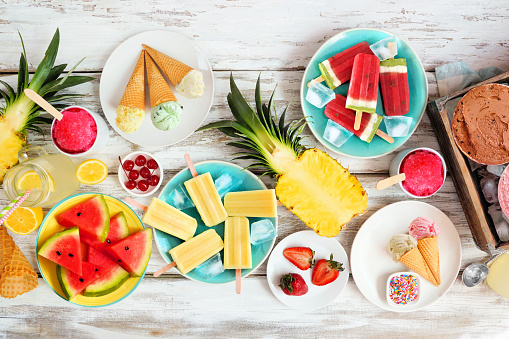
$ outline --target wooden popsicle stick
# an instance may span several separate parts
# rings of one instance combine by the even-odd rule
[[[154,273],[153,276],[156,277],[160,276],[163,273],[176,266],[176,262],[174,261],[169,264],[163,267]]]
[[[148,207],[129,197],[126,197],[124,200],[129,204],[144,211],[145,212],[147,212],[148,208]]]
[[[362,116],[363,111],[356,111],[356,113],[354,125],[354,130],[356,130],[356,131],[360,129],[360,127]]]
[[[58,120],[61,120],[63,116],[61,112],[60,112],[42,97],[34,91],[30,89],[26,88],[24,91],[25,95],[37,104],[47,112],[53,116]]]
[[[236,269],[236,293],[239,294],[241,293],[241,269]]]
[[[387,188],[393,185],[403,181],[406,179],[405,173],[401,173],[394,176],[381,180],[377,183],[376,187],[378,190],[382,190]]]
[[[318,77],[314,79],[309,82],[308,81],[307,87],[309,87],[310,86],[312,82],[317,82],[319,83],[324,81],[325,79],[321,76]]]
[[[384,132],[379,129],[378,129],[376,133],[376,135],[377,135],[386,141],[392,144],[393,142],[394,144],[394,139],[388,135]]]
[[[186,153],[184,156],[190,171],[191,171],[192,176],[194,177],[198,176],[198,174],[193,164],[189,155],[189,154]]]

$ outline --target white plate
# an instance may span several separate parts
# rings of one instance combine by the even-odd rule
[[[166,146],[174,144],[188,137],[201,125],[208,113],[212,104],[214,93],[214,81],[211,67],[205,55],[193,41],[184,36],[174,32],[165,30],[156,30],[138,34],[126,40],[117,47],[110,56],[103,69],[100,82],[100,94],[101,106],[108,121],[115,131],[129,141],[142,146]],[[147,82],[145,86],[146,99],[145,118],[140,128],[132,133],[124,133],[117,126],[115,122],[116,114],[115,112],[142,49],[142,44],[145,44],[200,71],[203,75],[205,86],[204,95],[198,98],[189,99],[174,90],[174,86],[169,82],[170,87],[179,101],[184,107],[181,121],[176,129],[168,131],[162,131],[154,127],[151,121],[150,114],[151,109]]]
[[[353,277],[359,289],[367,299],[376,305],[388,310],[398,312],[409,312],[421,309],[433,303],[445,295],[457,278],[461,262],[461,242],[457,231],[453,223],[442,211],[424,202],[412,201],[403,201],[386,206],[375,213],[362,225],[353,242],[351,253],[351,265]],[[420,300],[417,304],[404,307],[395,307],[388,304],[386,297],[386,284],[388,278],[392,273],[409,270],[403,264],[394,262],[387,249],[388,243],[393,235],[401,233],[408,233],[408,228],[412,220],[421,216],[431,218],[440,228],[439,242],[441,285],[436,287],[424,279],[420,279],[421,283]]]
[[[335,239],[322,237],[318,235],[313,231],[302,231],[289,235],[277,245],[272,252],[267,265],[267,278],[270,288],[276,297],[283,303],[291,308],[303,310],[310,310],[320,308],[325,306],[334,300],[343,290],[347,283],[349,275],[349,268],[348,257],[345,251],[339,242]],[[343,263],[344,271],[340,272],[339,277],[333,282],[324,286],[316,286],[311,283],[312,268],[305,271],[300,270],[283,256],[283,250],[291,247],[308,247],[315,251],[315,259],[329,259],[331,252],[335,261]],[[309,288],[308,293],[302,296],[290,296],[285,294],[279,286],[281,276],[288,273],[297,273],[302,276]]]

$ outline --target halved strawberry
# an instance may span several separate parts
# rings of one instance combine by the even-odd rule
[[[314,252],[313,250],[307,247],[294,247],[290,248],[286,248],[283,252],[284,257],[286,258],[301,270],[306,270],[313,266],[313,262]]]
[[[344,270],[343,264],[333,260],[333,254],[330,255],[330,260],[324,259],[320,259],[315,265],[314,269],[312,273],[312,278],[311,280],[314,285],[321,286],[328,284],[336,280],[339,275],[339,272]]]
[[[294,273],[289,273],[282,276],[280,280],[280,286],[284,293],[291,296],[300,296],[306,294],[308,291],[308,287],[301,275]]]

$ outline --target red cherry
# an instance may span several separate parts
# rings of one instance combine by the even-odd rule
[[[158,166],[157,162],[153,159],[149,159],[147,162],[147,167],[150,169],[157,169],[158,167]]]
[[[138,155],[140,156],[137,156],[135,160],[135,164],[138,166],[144,166],[146,162],[146,158],[142,155]]]
[[[123,168],[127,171],[131,171],[134,167],[134,162],[131,160],[126,160],[123,165]]]
[[[128,177],[129,175],[129,179],[134,180],[138,179],[139,175],[139,172],[136,170],[132,170],[131,172],[130,170]]]
[[[149,180],[149,184],[152,186],[157,186],[159,182],[160,178],[158,177],[160,176],[155,175],[151,176]]]
[[[149,187],[149,185],[147,181],[145,180],[140,180],[138,183],[138,188],[143,192],[147,191]]]
[[[150,170],[146,167],[142,167],[140,171],[140,176],[143,178],[148,179],[151,175]]]
[[[130,180],[126,182],[125,185],[127,189],[132,190],[136,188],[136,182],[132,180]]]

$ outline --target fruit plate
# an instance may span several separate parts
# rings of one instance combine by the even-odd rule
[[[337,298],[346,286],[349,275],[349,267],[348,256],[340,243],[336,240],[332,238],[321,237],[313,231],[301,231],[288,236],[279,243],[272,252],[267,265],[267,278],[270,289],[280,301],[291,308],[303,310],[310,310],[320,308],[325,306]],[[308,247],[315,251],[315,259],[329,259],[331,252],[335,261],[343,263],[344,271],[340,272],[338,278],[333,282],[323,286],[316,286],[311,283],[311,279],[312,269],[304,271],[300,270],[283,256],[283,250],[292,247]],[[288,273],[297,273],[302,276],[309,288],[308,293],[302,296],[290,296],[285,294],[279,286],[281,276]]]
[[[108,59],[103,69],[100,82],[100,99],[102,108],[107,119],[112,128],[123,137],[133,143],[143,146],[166,146],[174,144],[188,137],[201,125],[208,113],[212,104],[214,93],[214,81],[211,67],[204,53],[193,41],[182,35],[168,30],[156,30],[145,32],[135,35],[121,43],[113,52]],[[117,126],[115,122],[117,105],[120,101],[126,86],[142,49],[142,44],[146,44],[153,48],[194,68],[202,73],[205,85],[204,95],[194,99],[188,99],[182,94],[174,90],[174,86],[169,82],[171,88],[178,100],[184,107],[181,121],[175,130],[165,131],[157,129],[151,122],[150,113],[151,109],[147,82],[145,86],[146,99],[145,116],[142,124],[138,130],[132,133],[124,133]]]
[[[362,225],[353,242],[351,253],[351,264],[352,274],[356,284],[365,297],[376,305],[387,310],[398,312],[409,312],[418,310],[430,305],[446,294],[457,278],[461,263],[461,243],[458,232],[450,219],[441,211],[435,207],[424,202],[412,201],[403,201],[386,206],[375,213]],[[402,233],[408,234],[409,225],[416,217],[427,217],[435,221],[441,231],[438,237],[440,259],[441,285],[436,287],[421,277],[420,303],[403,307],[395,307],[388,304],[386,296],[386,286],[388,277],[395,272],[410,270],[401,263],[394,262],[387,249],[388,244],[392,236]]]
[[[413,119],[408,136],[396,138],[393,144],[388,143],[376,135],[371,143],[367,143],[354,136],[339,148],[323,138],[324,132],[328,119],[324,114],[324,108],[318,108],[312,105],[305,100],[308,82],[321,75],[318,64],[324,60],[364,40],[371,44],[395,34],[380,30],[359,28],[344,31],[332,37],[324,43],[312,57],[305,71],[301,85],[301,103],[304,115],[309,123],[309,127],[314,135],[324,146],[337,153],[355,158],[375,158],[389,153],[404,144],[417,128],[425,109],[428,95],[428,87],[424,69],[418,56],[408,43],[398,37],[398,53],[395,58],[406,58],[409,79],[410,111],[405,116],[412,117]],[[336,93],[346,96],[348,91],[349,81],[335,89]],[[383,116],[384,112],[380,90],[379,92],[376,112]],[[385,124],[381,123],[380,129],[386,133]]]
[[[240,186],[233,191],[245,191],[266,189],[266,186],[251,172],[237,165],[231,163],[220,161],[205,161],[194,165],[198,174],[209,172],[214,180],[223,174],[229,174],[233,177],[239,178],[242,182]],[[171,263],[173,260],[169,254],[169,250],[183,242],[182,240],[173,236],[158,230],[154,228],[154,236],[157,247],[162,256],[167,263]],[[275,239],[255,246],[251,244],[252,256],[252,269],[242,269],[241,274],[244,278],[258,268],[265,260],[268,256],[275,242]],[[216,284],[221,284],[235,281],[235,270],[226,270],[220,274],[211,279],[206,279],[194,270],[184,275],[187,278],[205,283]],[[192,178],[190,171],[186,168],[178,173],[166,184],[159,197],[162,201],[168,195],[179,185]],[[197,210],[193,207],[182,211],[198,220],[198,225],[195,236],[211,228],[205,226]],[[265,219],[269,219],[277,229],[277,218],[255,218],[249,217],[250,224]],[[224,240],[224,222],[212,227]],[[224,260],[223,255],[223,250],[220,257]]]
[[[58,224],[55,217],[60,213],[98,194],[96,193],[81,193],[69,197],[61,201],[50,210],[45,217],[39,229],[36,242],[37,246],[37,252],[42,245],[54,234],[63,230],[65,228]],[[130,277],[115,291],[104,296],[96,297],[86,297],[80,293],[69,302],[79,305],[92,307],[105,306],[113,304],[123,299],[133,292],[140,283],[145,273],[141,276],[136,278]],[[123,202],[113,197],[103,194],[109,209],[110,217],[121,211],[125,214],[130,233],[133,233],[144,228],[141,221],[134,211]],[[37,261],[39,269],[44,280],[51,288],[54,292],[67,301],[60,286],[57,276],[55,263],[43,257],[37,255]]]

